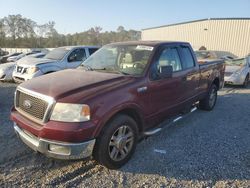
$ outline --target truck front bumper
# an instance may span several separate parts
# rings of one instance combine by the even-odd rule
[[[40,138],[18,127],[16,123],[14,123],[14,129],[15,131],[22,141],[32,149],[41,153],[45,154],[46,156],[58,159],[77,159],[86,158],[92,155],[93,150],[95,143],[95,139],[88,141],[80,143],[74,143],[62,142]]]

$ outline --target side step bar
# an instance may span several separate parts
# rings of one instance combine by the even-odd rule
[[[163,128],[172,124],[182,119],[188,115],[189,114],[197,110],[197,107],[193,107],[187,114],[181,115],[178,116],[171,121],[167,124],[162,123],[164,124],[163,127],[159,127],[154,129],[152,129],[148,131],[144,132],[144,136],[150,136],[155,134],[161,131],[162,131]]]

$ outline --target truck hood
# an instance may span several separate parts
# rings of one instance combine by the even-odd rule
[[[55,98],[56,100],[61,99],[65,97],[72,96],[75,94],[81,93],[80,98],[82,99],[88,96],[92,97],[97,94],[108,88],[113,87],[117,85],[121,86],[125,82],[132,79],[131,77],[125,76],[121,74],[105,73],[93,71],[73,70],[74,69],[70,70],[59,71],[55,73],[44,75],[25,82],[20,85],[20,87],[46,95]],[[79,99],[74,98],[75,101]]]
[[[243,69],[243,67],[239,66],[229,66],[227,65],[225,69],[225,72],[230,73],[236,72],[237,71]]]
[[[17,61],[17,65],[23,65],[34,66],[42,64],[56,62],[57,60],[48,59],[44,58],[39,58],[29,57],[25,57]]]

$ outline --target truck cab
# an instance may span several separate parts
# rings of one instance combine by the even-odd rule
[[[51,51],[44,57],[39,59],[35,58],[28,58],[22,59],[18,61],[12,75],[15,82],[19,82],[18,83],[32,79],[32,78],[40,76],[46,74],[66,69],[70,69],[78,67],[84,60],[96,51],[100,47],[92,46],[65,46],[67,47],[62,47],[56,48]]]

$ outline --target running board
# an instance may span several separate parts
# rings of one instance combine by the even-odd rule
[[[145,132],[144,133],[145,136],[150,136],[155,134],[161,131],[163,129],[161,128],[158,128]]]
[[[163,127],[157,127],[159,128],[152,129],[148,131],[144,132],[144,136],[150,136],[155,134],[161,131],[162,131],[163,128],[177,122],[178,121],[182,119],[188,115],[189,114],[197,110],[197,107],[193,107],[190,111],[189,113],[182,115],[180,115],[175,118],[167,124],[163,125]]]

